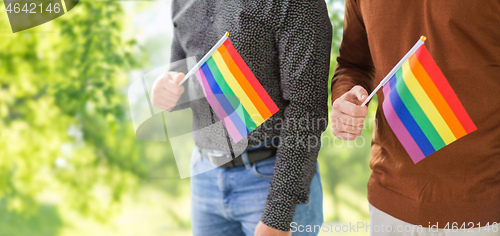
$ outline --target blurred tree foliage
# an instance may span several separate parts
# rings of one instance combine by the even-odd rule
[[[13,34],[4,33],[0,35],[0,197],[6,202],[8,210],[20,212],[30,212],[36,209],[38,196],[44,192],[57,192],[60,206],[66,206],[80,213],[106,219],[125,193],[134,189],[140,179],[147,175],[144,161],[140,159],[145,156],[144,146],[139,145],[126,114],[126,99],[122,91],[127,84],[127,74],[130,69],[140,65],[134,54],[138,50],[135,40],[126,41],[122,36],[122,27],[125,17],[121,3],[109,0],[103,4],[82,0],[74,10],[44,27],[45,31],[36,28]],[[1,17],[0,24],[1,29],[11,29],[6,17]]]
[[[338,53],[339,46],[342,39],[343,27],[343,16],[344,12],[343,8],[344,4],[344,0],[326,0],[328,8],[330,20],[332,25],[332,43],[330,69],[330,79],[333,75],[333,72],[335,68],[336,64],[336,57]]]
[[[375,122],[374,115],[376,111],[377,101],[376,97],[370,102],[369,111],[361,137],[354,141],[345,141],[335,138],[332,134],[330,126],[322,135],[322,148],[320,151],[318,159],[320,164],[320,170],[323,187],[325,194],[330,197],[325,200],[332,200],[331,204],[324,204],[331,209],[325,209],[325,213],[330,212],[330,214],[325,217],[325,221],[359,221],[368,219],[368,206],[366,198],[366,184],[370,174],[369,159],[371,136],[375,127]],[[333,32],[330,71],[330,81],[333,76],[340,45],[342,39],[344,11],[344,0],[326,0],[328,7]],[[331,99],[328,104],[331,105]]]

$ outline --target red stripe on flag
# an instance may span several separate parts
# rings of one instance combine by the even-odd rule
[[[263,87],[257,79],[244,61],[236,50],[228,38],[223,44],[236,64],[247,79],[250,84],[260,97],[267,107],[271,113],[271,114],[275,114],[279,109]]]
[[[229,70],[244,92],[248,97],[253,104],[264,119],[271,117],[272,115],[266,105],[262,100],[258,93],[254,90],[252,86],[248,81],[245,76],[241,71],[236,63],[229,53],[225,45],[221,45],[218,50],[220,53],[225,63]]]
[[[449,105],[464,128],[467,133],[469,133],[476,130],[477,128],[471,119],[460,101],[445,77],[424,45],[422,45],[415,53],[419,61],[425,70],[445,99]]]

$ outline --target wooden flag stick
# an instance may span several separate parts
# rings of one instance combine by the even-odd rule
[[[226,32],[224,36],[217,42],[203,58],[187,73],[183,79],[179,84],[180,85],[181,85],[190,77],[195,74],[195,73],[208,59],[225,41],[228,37],[229,36],[229,32]]]
[[[373,97],[381,87],[385,85],[394,75],[401,67],[403,64],[405,62],[423,45],[426,39],[426,37],[425,36],[421,36],[419,40],[417,42],[406,54],[396,65],[385,77],[372,92],[368,97],[362,104],[361,106],[365,106]]]

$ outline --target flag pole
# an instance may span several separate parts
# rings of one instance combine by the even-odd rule
[[[423,45],[426,40],[426,36],[421,36],[419,40],[417,42],[405,55],[396,65],[385,77],[378,85],[368,97],[362,104],[361,106],[365,106],[373,97],[381,87],[385,85],[394,75],[400,68],[403,64],[405,62]]]
[[[229,32],[226,32],[224,36],[217,42],[203,58],[187,73],[183,79],[179,84],[180,85],[181,85],[190,77],[201,67],[203,63],[205,63],[208,59],[225,41],[228,37],[229,36]]]

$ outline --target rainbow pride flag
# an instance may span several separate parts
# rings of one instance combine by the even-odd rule
[[[382,105],[385,117],[394,133],[415,164],[416,163],[447,145],[477,129],[452,88],[422,42],[418,48],[402,65],[383,87],[384,100]]]
[[[201,85],[205,95],[210,105],[224,125],[235,143],[242,139],[278,111],[279,109],[236,50],[228,37],[222,38],[213,52],[209,52],[205,61],[196,70],[195,74]]]

